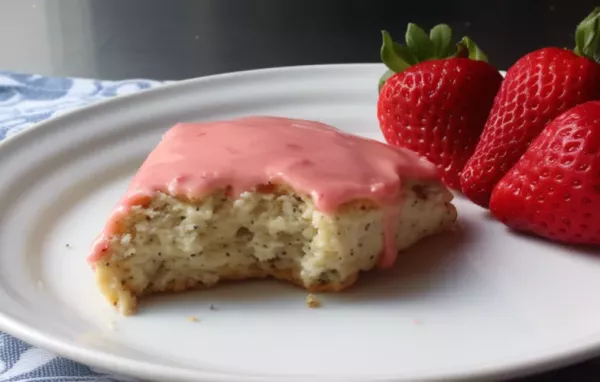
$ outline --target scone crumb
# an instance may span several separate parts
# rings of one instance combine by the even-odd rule
[[[319,308],[321,305],[321,303],[314,294],[310,293],[312,294],[308,294],[306,298],[306,303],[309,308]]]
[[[199,320],[196,316],[190,315],[192,316],[188,316],[187,319],[190,322],[199,322]]]

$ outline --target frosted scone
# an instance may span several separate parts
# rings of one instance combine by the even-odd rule
[[[141,167],[94,245],[89,261],[95,270],[98,285],[103,295],[125,315],[135,312],[138,298],[155,292],[178,291],[212,286],[220,281],[267,277],[290,281],[311,291],[339,291],[356,282],[360,272],[377,266],[385,268],[393,265],[398,253],[422,238],[450,227],[456,219],[456,210],[451,203],[452,195],[439,181],[436,168],[409,151],[348,134],[318,122],[272,117],[248,117],[234,120],[194,124],[178,124],[169,130]]]

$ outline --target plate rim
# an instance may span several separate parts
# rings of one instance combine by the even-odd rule
[[[243,380],[250,382],[278,382],[282,381],[295,382],[317,379],[332,382],[366,381],[364,379],[351,376],[333,376],[325,377],[311,374],[294,376],[230,373],[188,369],[182,366],[158,365],[130,358],[115,356],[105,351],[95,350],[93,346],[80,346],[64,341],[16,319],[0,307],[0,330],[29,344],[52,352],[58,355],[97,369],[102,369],[122,375],[140,378],[164,378],[180,381],[230,382]],[[60,124],[63,120],[83,115],[132,99],[137,99],[142,103],[145,97],[169,92],[209,81],[217,81],[237,77],[242,77],[280,72],[334,70],[344,68],[368,71],[377,68],[384,70],[384,65],[379,63],[352,63],[342,64],[297,65],[255,69],[215,74],[176,81],[164,81],[160,86],[133,93],[100,100],[68,112],[37,123],[18,133],[0,141],[0,154],[10,146],[17,150],[21,141],[33,138],[42,130]],[[597,356],[600,352],[600,334],[583,341],[576,341],[567,349],[563,348],[544,355],[498,365],[485,365],[463,372],[433,374],[422,381],[475,380],[516,377],[560,367]],[[407,380],[405,376],[396,377],[377,377],[367,380],[373,382],[382,382]],[[504,75],[504,71],[499,72]]]

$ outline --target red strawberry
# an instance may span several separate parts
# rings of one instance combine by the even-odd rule
[[[491,194],[490,211],[503,223],[517,230],[530,232],[553,240],[571,243],[600,244],[600,154],[600,101],[591,101],[572,108],[552,121],[534,141],[518,162],[499,182]]]
[[[387,32],[383,32],[382,60],[390,69],[382,79],[377,111],[380,127],[387,142],[416,152],[440,168],[443,181],[452,188],[460,188],[459,174],[475,148],[502,78],[498,71],[486,62],[486,57],[472,41],[467,38],[462,39],[456,52],[451,53],[452,32],[447,25],[438,25],[432,29],[429,36],[416,25],[409,24],[405,46],[393,42]]]
[[[577,47],[574,52],[566,49],[552,48],[544,48],[533,52],[519,59],[508,71],[496,98],[479,143],[473,155],[463,170],[461,184],[463,193],[477,204],[487,208],[492,189],[507,171],[516,163],[532,141],[553,118],[576,105],[587,101],[600,99],[600,66],[590,58],[598,59],[596,51],[600,41],[600,8],[598,8],[578,26],[576,36]]]

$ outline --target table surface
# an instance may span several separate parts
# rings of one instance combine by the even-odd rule
[[[90,77],[107,79],[146,78],[174,80],[232,71],[278,66],[331,63],[379,62],[380,29],[386,29],[398,39],[402,38],[406,24],[410,21],[428,28],[439,22],[445,22],[452,26],[456,35],[468,35],[474,39],[498,68],[505,69],[523,54],[543,46],[573,47],[574,41],[574,26],[596,5],[593,1],[581,0],[575,1],[507,0],[490,3],[477,0],[446,1],[441,3],[419,1],[311,0],[296,1],[266,0],[95,0],[2,0],[0,4],[0,69],[60,76]],[[591,361],[521,380],[531,382],[600,380],[600,359]]]

